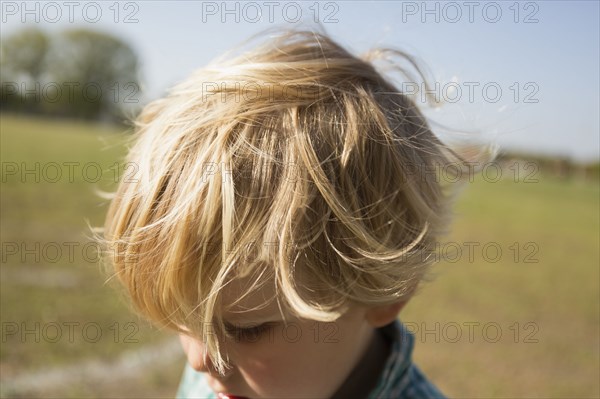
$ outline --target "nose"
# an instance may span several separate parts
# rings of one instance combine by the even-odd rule
[[[184,334],[179,334],[180,341],[187,358],[188,362],[193,369],[199,372],[204,372],[214,374],[218,374],[215,369],[213,363],[207,355],[206,349],[203,343],[199,340]]]

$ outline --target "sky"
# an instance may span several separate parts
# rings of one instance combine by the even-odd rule
[[[1,36],[9,35],[25,26],[35,26],[48,31],[77,27],[94,29],[117,35],[132,45],[140,57],[144,99],[149,100],[162,96],[167,89],[227,50],[265,28],[313,26],[317,20],[334,39],[357,55],[373,47],[392,47],[401,49],[416,57],[429,71],[429,78],[439,97],[449,100],[442,108],[430,109],[421,101],[425,113],[433,122],[434,130],[443,137],[460,132],[479,135],[486,140],[497,142],[503,149],[565,156],[577,161],[593,161],[600,159],[600,54],[599,1],[484,1],[439,2],[435,1],[305,1],[291,2],[269,1],[245,2],[158,1],[38,2],[3,1]],[[411,88],[397,76],[392,76],[398,86]]]

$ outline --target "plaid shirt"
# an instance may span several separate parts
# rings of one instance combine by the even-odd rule
[[[412,355],[415,339],[413,334],[407,330],[400,320],[394,320],[396,321],[382,328],[382,332],[392,340],[392,352],[388,358],[385,368],[376,387],[369,394],[368,399],[408,399],[417,398],[421,399],[438,398],[446,398],[424,375],[416,365],[412,363]]]
[[[412,354],[414,346],[414,335],[406,329],[399,319],[380,329],[392,342],[391,353],[387,360],[383,371],[376,386],[370,393],[367,399],[403,399],[416,398],[420,399],[437,398],[446,398],[443,394],[427,379],[417,366],[412,363]],[[178,399],[189,398],[197,398],[216,399],[215,395],[205,381],[203,373],[197,372],[187,364],[176,396]]]

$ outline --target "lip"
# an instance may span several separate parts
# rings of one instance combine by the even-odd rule
[[[217,392],[218,399],[250,399],[245,397],[231,394],[219,392],[218,394]]]
[[[216,394],[218,399],[250,399],[250,398],[243,396],[230,393],[224,391],[225,387],[219,381],[215,379],[212,375],[208,374],[207,379],[208,384],[211,388]]]

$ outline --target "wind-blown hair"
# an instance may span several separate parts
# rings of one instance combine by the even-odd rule
[[[412,64],[424,76],[412,58],[397,50],[377,49],[361,57],[354,56],[324,33],[296,30],[286,31],[253,50],[228,60],[224,58],[199,70],[172,89],[166,97],[147,104],[135,122],[135,134],[127,160],[138,168],[135,177],[121,181],[110,206],[103,233],[110,262],[137,310],[160,325],[200,335],[209,324],[217,332],[224,331],[222,311],[233,304],[222,302],[223,291],[235,278],[250,281],[247,292],[239,292],[239,300],[258,287],[274,281],[277,294],[274,300],[299,317],[325,321],[335,321],[351,304],[382,305],[409,298],[433,262],[435,245],[448,229],[452,191],[431,171],[450,165],[460,171],[466,161],[433,134],[417,105],[378,72],[371,61],[379,57],[397,57]],[[228,365],[217,334],[203,334],[208,353],[218,371],[223,372]]]

